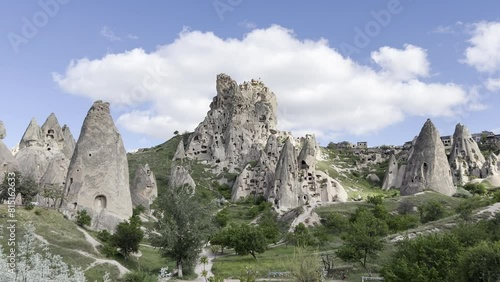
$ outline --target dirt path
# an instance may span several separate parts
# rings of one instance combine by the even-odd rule
[[[97,248],[97,246],[99,246],[102,244],[99,242],[90,235],[83,229],[79,227],[77,227],[78,230],[84,234],[86,241],[92,245],[96,253],[99,254],[99,252]]]
[[[86,252],[79,250],[72,250],[84,256],[91,258],[95,260],[85,271],[97,265],[104,264],[109,264],[113,265],[117,267],[120,273],[120,277],[129,272],[131,272],[130,271],[118,262],[114,260],[102,259],[97,258]]]

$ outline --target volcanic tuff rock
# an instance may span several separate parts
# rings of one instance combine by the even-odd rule
[[[62,129],[55,115],[52,112],[41,127],[37,124],[36,119],[32,119],[20,141],[15,157],[19,164],[21,173],[26,176],[33,178],[42,188],[47,184],[54,184],[58,186],[63,186],[70,159],[74,149],[74,139],[66,124]],[[42,181],[42,177],[47,173],[52,176],[49,182],[47,180]],[[53,160],[58,164],[48,167]],[[58,183],[53,183],[53,179],[58,179]],[[47,169],[51,170],[49,173]]]
[[[172,160],[174,161],[177,160],[181,160],[185,158],[185,154],[184,143],[182,139],[181,139],[177,147],[176,151]]]
[[[0,121],[0,140],[3,140],[6,136],[6,130],[4,126],[3,121]]]
[[[150,206],[158,195],[156,180],[154,173],[151,170],[148,164],[143,165],[145,166],[139,165],[137,169],[132,183],[130,187],[130,191],[132,199],[132,204],[134,208],[140,205],[146,208],[147,211],[150,211]]]
[[[413,151],[408,161],[401,189],[401,195],[410,195],[427,190],[432,190],[445,195],[451,196],[456,192],[456,188],[453,184],[450,167],[446,156],[444,146],[442,142],[438,131],[429,118],[425,123],[413,147]]]
[[[6,137],[6,130],[4,126],[2,121],[0,121],[0,184],[3,180],[6,172],[13,172],[18,170],[19,168],[17,160],[14,157],[11,152],[3,142],[2,140]]]
[[[449,157],[449,161],[452,172],[453,180],[456,185],[462,185],[468,182],[468,176],[481,177],[481,169],[485,161],[485,159],[480,150],[477,143],[464,125],[458,124],[457,123],[453,137],[453,145]]]
[[[227,167],[231,172],[236,168],[242,168],[250,161],[258,159],[260,150],[264,145],[270,134],[275,131],[276,123],[276,96],[262,82],[254,80],[239,85],[226,74],[218,74],[216,84],[217,94],[210,105],[210,109],[205,119],[195,130],[188,140],[185,153],[188,158],[210,161],[216,163],[220,163],[220,167]]]
[[[170,187],[174,187],[187,186],[191,188],[193,194],[195,191],[196,185],[188,170],[183,166],[179,165],[173,165],[170,173],[169,184]]]
[[[398,170],[398,164],[396,158],[394,154],[391,154],[390,156],[388,168],[386,172],[385,173],[384,179],[382,187],[383,190],[388,190],[392,188],[400,188],[397,186]]]
[[[132,204],[129,185],[129,173],[126,152],[120,135],[110,114],[109,104],[101,101],[96,101],[89,110],[83,124],[70,164],[66,181],[65,191],[66,199],[63,205],[65,214],[72,218],[76,216],[77,211],[85,209],[92,218],[91,228],[97,230],[107,229],[112,232],[119,222],[129,218],[132,214]]]
[[[481,170],[481,177],[488,181],[491,185],[496,186],[500,186],[500,164],[498,156],[497,156],[493,153],[491,153],[486,159]]]

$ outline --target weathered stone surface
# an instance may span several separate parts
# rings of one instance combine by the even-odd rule
[[[1,184],[3,180],[6,172],[14,172],[20,169],[16,159],[14,157],[9,149],[5,145],[1,139],[0,141],[0,182]]]
[[[59,155],[52,158],[49,163],[45,172],[40,181],[40,188],[42,191],[45,187],[52,186],[61,186],[61,192],[64,187],[70,160],[66,158],[63,154],[59,154]]]
[[[298,182],[298,169],[297,158],[294,147],[289,138],[287,139],[280,155],[276,168],[274,183],[273,187],[267,198],[273,202],[277,210],[281,210],[284,211],[298,206],[305,203],[304,196]]]
[[[369,173],[366,177],[366,179],[372,182],[377,182],[377,183],[381,181],[379,177],[376,174],[372,173],[370,175]]]
[[[496,186],[500,186],[500,164],[498,156],[493,153],[491,153],[485,160],[485,161],[481,170],[481,177],[490,183],[491,185]]]
[[[158,193],[156,179],[154,173],[150,168],[148,164],[143,165],[145,166],[139,165],[137,169],[132,183],[130,187],[130,191],[132,199],[132,204],[134,208],[140,205],[146,208],[146,211],[150,212],[150,206],[153,202],[158,196]]]
[[[399,188],[397,185],[398,172],[399,172],[398,164],[396,158],[394,154],[391,154],[390,158],[389,159],[389,163],[387,171],[385,173],[384,180],[382,185],[382,189],[384,190],[388,190],[394,188]]]
[[[65,212],[70,218],[74,218],[78,210],[86,209],[92,218],[91,228],[97,230],[105,229],[113,231],[118,223],[132,216],[132,204],[129,185],[129,173],[126,152],[120,135],[110,114],[109,103],[96,100],[90,109],[83,123],[80,135],[71,160],[66,181],[65,192],[66,198],[63,205]]]
[[[397,176],[396,181],[395,187],[398,189],[402,186],[403,181],[406,170],[406,164],[404,164],[399,167]]]
[[[218,74],[216,83],[217,95],[213,100],[205,120],[198,126],[190,137],[187,143],[186,157],[220,163],[220,167],[227,167],[231,172],[236,168],[242,168],[250,161],[258,160],[259,154],[259,147],[263,147],[271,132],[275,131],[276,123],[276,96],[262,82],[254,80],[239,85],[226,74]]]
[[[179,165],[173,165],[171,171],[169,181],[169,185],[170,187],[174,187],[187,186],[191,188],[193,193],[195,192],[196,185],[188,170],[184,167]]]
[[[53,157],[53,154],[42,147],[38,145],[32,145],[21,149],[16,153],[15,158],[19,165],[19,170],[23,176],[33,179],[37,183],[39,183],[47,168],[51,158]]]
[[[480,177],[482,167],[485,161],[485,159],[480,150],[476,142],[468,130],[464,125],[458,124],[457,123],[453,137],[453,144],[450,152],[449,161],[452,172],[454,185],[462,185],[468,182],[469,176]]]
[[[424,125],[417,139],[413,148],[413,152],[408,161],[402,185],[400,190],[402,195],[410,195],[427,190],[432,190],[445,195],[451,196],[456,192],[456,188],[453,184],[450,167],[446,156],[444,146],[440,138],[439,133],[429,118]]]
[[[185,155],[184,143],[182,139],[181,139],[177,147],[176,151],[172,160],[174,161],[177,160],[181,160],[185,158],[186,154]]]
[[[19,150],[21,150],[26,147],[35,146],[43,147],[43,144],[42,131],[35,118],[33,118],[30,122],[19,144]]]
[[[72,156],[76,145],[76,142],[71,132],[69,127],[65,124],[62,128],[64,142],[62,150],[63,154],[70,160]]]
[[[0,140],[4,140],[2,139],[6,138],[6,131],[5,127],[2,120],[1,122],[0,120]]]

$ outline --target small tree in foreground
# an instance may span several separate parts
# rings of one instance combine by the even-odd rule
[[[83,209],[84,210],[79,210],[77,211],[76,224],[80,226],[80,227],[89,226],[91,225],[91,218],[89,214],[88,215],[87,210]]]
[[[235,252],[239,255],[246,255],[250,254],[257,260],[256,253],[262,253],[266,250],[267,246],[266,239],[261,229],[255,226],[250,226],[246,224],[242,224],[238,226],[232,226],[230,230],[234,235],[232,243],[232,247],[234,247]]]
[[[143,211],[139,208],[135,208],[132,217],[130,217],[129,221],[125,221],[121,223],[117,226],[116,231],[111,237],[111,244],[116,247],[119,248],[119,252],[127,259],[130,253],[138,252],[140,243],[144,236],[144,233],[141,229],[141,221],[138,215]]]

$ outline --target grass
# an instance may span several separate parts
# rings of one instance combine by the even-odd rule
[[[212,270],[213,274],[227,278],[238,278],[246,274],[248,268],[257,272],[257,277],[267,277],[269,272],[284,272],[289,270],[286,261],[292,257],[294,253],[294,247],[290,246],[281,246],[267,250],[261,254],[257,254],[258,260],[255,260],[251,255],[243,256],[239,256],[230,251],[224,251],[230,255],[220,256],[215,258]]]
[[[113,280],[111,281],[116,281],[118,276],[119,276],[119,271],[117,267],[113,265],[109,264],[100,264],[86,271],[85,274],[87,281],[92,281],[102,282],[103,280],[103,276],[107,273],[111,274],[108,276]]]

